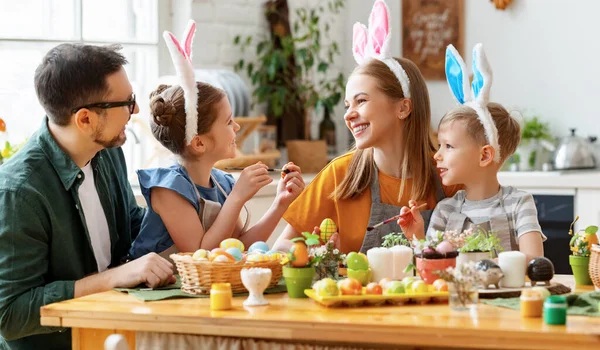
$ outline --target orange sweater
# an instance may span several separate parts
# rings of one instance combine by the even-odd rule
[[[337,225],[340,237],[341,251],[345,253],[353,251],[359,251],[363,241],[369,221],[371,204],[371,192],[370,187],[357,197],[344,200],[335,200],[328,197],[343,179],[347,172],[352,156],[354,152],[350,152],[333,160],[316,176],[303,192],[289,207],[283,217],[297,232],[312,231],[315,226],[319,226],[322,220],[330,217]],[[388,175],[378,171],[382,203],[398,206],[407,206],[410,199],[410,189],[412,185],[412,179],[408,179],[404,182],[405,190],[402,198],[398,202],[398,195],[402,180]],[[459,190],[458,186],[444,187],[445,196],[452,196]],[[429,210],[436,206],[435,194],[433,191],[429,196],[427,201]]]

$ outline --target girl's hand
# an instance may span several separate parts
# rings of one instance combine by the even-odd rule
[[[278,205],[282,206],[287,209],[294,199],[298,197],[303,190],[305,186],[300,167],[290,162],[282,168],[290,170],[290,172],[286,174],[284,178],[279,181],[277,189],[277,195],[276,200]]]
[[[242,171],[238,180],[235,184],[231,193],[230,196],[242,202],[242,204],[246,202],[254,196],[260,189],[273,181],[273,179],[269,176],[266,165],[261,162],[247,167]]]
[[[424,221],[422,216],[418,207],[418,203],[414,200],[410,200],[409,203],[410,208],[405,206],[401,208],[400,213],[401,217],[396,221],[401,228],[405,235],[407,239],[412,240],[415,235],[418,238],[424,238]]]

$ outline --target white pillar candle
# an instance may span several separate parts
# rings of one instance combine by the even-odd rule
[[[404,271],[407,266],[412,263],[413,257],[413,251],[411,248],[404,246],[395,246],[390,248],[390,251],[392,251],[393,257],[393,269],[392,280],[402,280],[404,277],[413,275],[412,271],[407,274]]]
[[[392,278],[393,274],[393,255],[392,251],[386,248],[373,248],[367,251],[367,256],[372,273],[372,281],[378,282],[384,278]]]
[[[525,283],[526,267],[526,255],[518,251],[509,251],[507,252],[501,252],[498,256],[498,264],[504,275],[500,283],[502,287],[511,288],[518,288],[523,287]]]

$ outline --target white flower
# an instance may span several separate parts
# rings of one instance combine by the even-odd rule
[[[333,250],[333,254],[337,255],[338,253],[339,255],[339,251],[337,248]]]

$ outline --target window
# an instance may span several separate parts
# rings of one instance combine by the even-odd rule
[[[127,157],[130,180],[135,179],[134,170],[143,167],[143,162],[150,156],[144,151],[151,148],[147,135],[148,96],[158,77],[158,51],[159,35],[158,0],[0,0],[0,94],[0,117],[6,121],[9,141],[18,143],[29,137],[41,124],[44,112],[37,100],[33,82],[35,69],[49,49],[63,42],[82,42],[94,44],[120,43],[123,47],[122,52],[130,62],[125,68],[137,97],[140,113],[132,118],[128,130],[128,142],[122,147]]]

